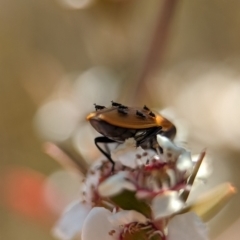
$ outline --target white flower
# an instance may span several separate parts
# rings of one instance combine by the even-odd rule
[[[114,236],[119,234],[118,229],[113,227],[108,218],[111,216],[111,212],[108,210],[104,208],[96,207],[97,208],[93,208],[85,220],[84,225],[82,230],[81,239],[84,240],[91,240],[100,239],[109,240],[118,239]]]
[[[91,205],[81,203],[78,201],[69,205],[58,222],[57,223],[53,230],[53,235],[59,239],[65,240],[69,240],[73,238],[73,237],[81,232],[83,224],[91,209]]]
[[[100,185],[98,188],[99,194],[104,197],[110,197],[120,193],[125,190],[135,191],[136,189],[135,185],[129,181],[127,180],[128,174],[127,172],[122,171],[118,173],[109,178],[104,181],[104,184],[100,184]]]
[[[154,219],[159,219],[170,216],[175,213],[181,210],[185,205],[183,201],[181,200],[177,191],[168,191],[162,194],[159,194],[155,197],[153,198],[152,203],[152,210]]]
[[[63,213],[61,218],[56,224],[53,230],[53,235],[57,238],[63,240],[69,240],[78,234],[81,234],[83,224],[88,215],[94,206],[98,204],[98,195],[96,191],[102,174],[105,170],[108,174],[111,170],[111,164],[107,163],[103,161],[99,161],[93,165],[89,172],[83,185],[81,190],[82,192],[82,199],[81,199],[70,204]],[[104,170],[101,170],[101,167],[104,167]]]
[[[145,216],[135,211],[122,211],[117,213],[113,213],[106,209],[101,207],[96,207],[91,210],[87,216],[81,215],[79,211],[73,212],[77,209],[72,205],[72,211],[68,212],[68,219],[65,218],[65,227],[67,231],[64,233],[70,233],[73,229],[77,230],[77,233],[81,232],[81,240],[93,240],[97,239],[112,240],[119,240],[122,235],[127,233],[128,231],[132,231],[130,223],[138,223],[138,225],[142,224],[146,227],[148,226],[147,224],[148,220]],[[167,240],[207,240],[207,229],[205,225],[201,221],[194,213],[187,213],[180,215],[176,216],[169,221],[168,228],[168,235]],[[61,239],[67,240],[72,238],[74,235],[63,235],[61,232],[61,235],[56,235]],[[151,235],[153,236],[158,234],[157,231],[152,230]],[[76,218],[77,214],[79,216]]]
[[[62,240],[69,240],[77,235],[81,236],[81,240],[93,240],[97,239],[112,240],[138,239],[139,238],[151,240],[153,239],[166,240],[207,240],[207,230],[206,226],[193,211],[204,219],[209,218],[209,213],[212,208],[217,209],[216,206],[222,206],[231,197],[234,192],[229,185],[224,185],[216,190],[205,198],[190,205],[186,201],[192,184],[196,176],[205,153],[201,154],[196,163],[192,161],[191,153],[183,148],[178,147],[167,138],[162,136],[158,135],[157,140],[163,151],[161,155],[147,153],[140,147],[136,148],[134,140],[130,139],[113,151],[111,155],[116,162],[114,170],[112,172],[111,164],[106,161],[102,161],[92,167],[87,176],[83,190],[85,193],[81,202],[76,202],[67,209],[57,224],[54,230],[55,236]]]
[[[122,226],[135,222],[146,224],[147,220],[144,216],[136,212],[132,211],[125,211],[118,213],[113,213],[103,208],[94,208],[85,220],[82,232],[82,240],[93,240],[97,239],[112,240],[120,240],[122,235],[128,231]],[[179,215],[170,220],[168,227],[168,235],[167,240],[207,240],[207,229],[206,225],[202,223],[200,219],[193,213],[188,213]],[[157,235],[157,230],[156,232],[152,232],[151,236]]]
[[[168,162],[175,162],[179,156],[184,150],[185,149],[177,146],[166,137],[161,135],[157,135],[157,141],[159,145],[163,150],[163,156],[165,161]]]
[[[147,160],[154,155],[155,155],[154,151],[150,150],[145,150],[140,147],[136,147],[136,143],[134,139],[132,138],[128,138],[123,144],[119,145],[116,149],[111,152],[111,156],[114,161],[116,162],[120,161],[119,162],[125,166],[132,168],[136,168],[139,166],[146,164]]]

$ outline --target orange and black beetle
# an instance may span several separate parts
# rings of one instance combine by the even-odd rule
[[[121,143],[130,138],[135,138],[137,146],[141,146],[145,148],[155,148],[159,147],[156,140],[156,135],[159,134],[163,135],[171,139],[173,139],[176,133],[176,129],[174,125],[168,120],[161,116],[160,114],[154,113],[147,107],[145,105],[143,108],[135,107],[128,107],[121,104],[112,101],[112,107],[106,107],[99,105],[94,104],[96,111],[91,113],[87,116],[87,120],[89,120],[91,124],[97,131],[104,136],[95,138],[95,143],[98,149],[114,164],[114,163],[109,154],[101,148],[99,147],[98,143],[106,143],[117,142]]]

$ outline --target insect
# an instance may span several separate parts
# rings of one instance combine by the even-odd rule
[[[159,114],[152,112],[147,106],[141,107],[128,107],[116,102],[111,101],[111,107],[106,107],[99,105],[94,104],[96,110],[88,115],[87,119],[94,128],[103,136],[95,138],[95,144],[100,151],[105,155],[114,166],[114,162],[111,158],[110,154],[102,149],[98,144],[101,143],[111,143],[116,142],[120,143],[124,142],[127,138],[134,138],[137,146],[141,146],[144,148],[159,148],[156,139],[156,135],[160,134],[172,139],[174,138],[176,133],[176,129],[174,125],[168,120]]]

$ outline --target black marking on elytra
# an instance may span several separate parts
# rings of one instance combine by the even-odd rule
[[[155,117],[155,114],[151,111],[149,114],[151,117]]]
[[[128,114],[128,113],[127,109],[123,108],[118,108],[118,112],[122,114],[126,114],[124,115]]]
[[[137,110],[136,113],[136,115],[142,118],[146,118],[146,116],[141,112]]]
[[[147,111],[151,111],[150,110],[145,104],[143,108],[143,109]]]
[[[117,107],[123,109],[128,109],[128,107],[124,105],[120,105],[120,106]]]
[[[122,104],[112,101],[111,100],[112,106],[118,107],[123,105]]]
[[[104,106],[101,106],[101,105],[94,104],[96,112],[97,110],[101,110],[107,107]]]

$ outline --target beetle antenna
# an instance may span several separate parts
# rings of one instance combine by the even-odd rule
[[[144,118],[146,118],[146,116],[141,112],[137,110],[136,113],[137,116]]]
[[[123,108],[120,108],[119,106],[118,111],[119,113],[124,114],[128,114],[127,109]]]
[[[117,108],[124,109],[128,109],[128,107],[124,105],[121,105]]]

